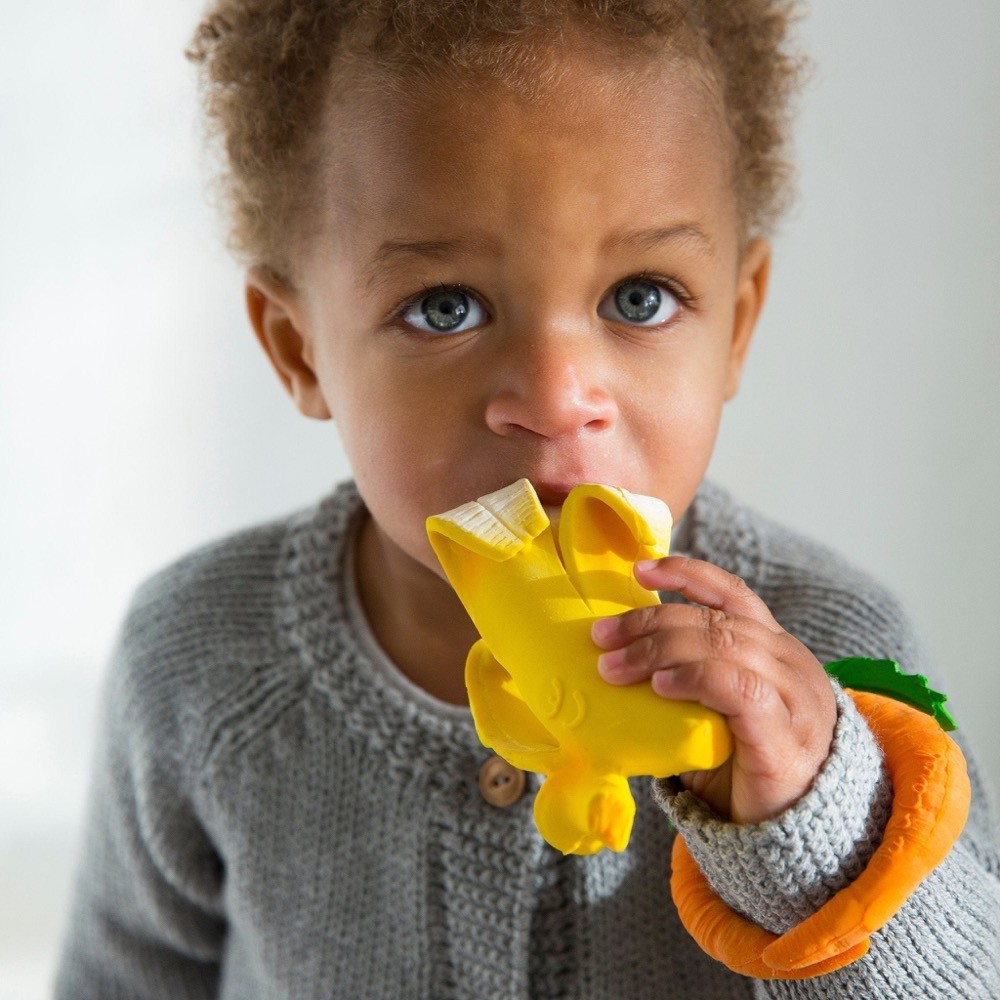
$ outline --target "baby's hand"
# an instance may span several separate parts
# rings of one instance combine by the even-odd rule
[[[805,646],[779,626],[762,600],[739,578],[705,561],[673,556],[634,569],[637,580],[647,589],[676,591],[702,607],[672,604],[643,607],[594,622],[592,640],[606,652],[597,661],[601,674],[608,682],[623,684],[650,681],[654,691],[668,699],[696,701],[725,715],[734,739],[734,753],[723,765],[711,771],[693,771],[680,775],[681,782],[724,817],[738,823],[758,823],[779,814],[805,794],[829,752],[836,719],[836,703],[831,684],[821,664]]]

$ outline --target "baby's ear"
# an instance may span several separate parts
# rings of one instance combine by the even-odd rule
[[[291,286],[265,268],[255,265],[247,271],[245,283],[246,306],[251,324],[258,339],[283,385],[301,412],[312,419],[325,420],[332,418],[316,375],[314,354],[306,315],[299,296]]]
[[[725,387],[725,400],[730,400],[737,392],[753,333],[765,301],[768,287],[771,257],[771,245],[766,239],[757,238],[750,241],[744,249],[737,279],[736,296],[729,362]]]

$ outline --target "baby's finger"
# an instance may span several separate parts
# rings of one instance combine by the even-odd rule
[[[753,619],[745,617],[731,617],[716,608],[686,604],[660,604],[636,608],[613,616],[595,619],[591,628],[591,638],[602,649],[615,649],[629,644],[640,638],[677,629],[695,628],[715,635],[723,647],[727,645],[726,638],[735,628],[750,632],[762,638],[773,638],[774,631]]]
[[[772,650],[776,637],[775,633],[759,623],[747,618],[730,618],[716,609],[689,606],[685,607],[673,606],[670,624],[631,638],[623,644],[605,645],[605,651],[598,659],[598,669],[604,678],[614,683],[627,684],[649,679],[654,672],[694,661],[718,659],[740,664],[762,671],[777,680],[780,673],[780,662]],[[630,627],[625,620],[636,613],[630,612],[618,619],[624,628]],[[677,624],[678,619],[685,619],[690,624]],[[641,627],[642,616],[638,616],[639,624],[631,627]]]
[[[708,562],[687,557],[669,556],[659,560],[635,563],[635,574],[639,583],[647,589],[679,592],[690,601],[723,611],[726,615],[750,617],[776,631],[781,629],[762,599],[739,577]]]
[[[790,713],[778,687],[763,673],[745,666],[705,659],[686,663],[653,673],[650,681],[654,691],[666,699],[695,701],[724,715],[736,740],[752,745],[760,741],[762,734],[775,734],[789,729]]]

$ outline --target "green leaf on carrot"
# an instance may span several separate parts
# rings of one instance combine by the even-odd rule
[[[957,726],[953,718],[944,706],[948,696],[929,687],[927,678],[918,674],[907,674],[901,670],[897,662],[889,659],[877,659],[858,657],[852,657],[835,661],[824,666],[827,673],[836,678],[843,687],[870,692],[893,698],[931,715],[947,731],[955,730]]]

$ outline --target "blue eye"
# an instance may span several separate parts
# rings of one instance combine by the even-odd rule
[[[478,309],[481,320],[484,313],[477,299],[460,287],[454,286],[426,289],[423,296],[410,300],[401,314],[402,319],[423,332],[445,334],[455,332],[470,313],[475,317]],[[421,322],[429,325],[421,326]]]
[[[644,326],[658,326],[671,318],[680,307],[677,297],[666,286],[641,276],[637,276],[619,284],[616,288],[613,296],[615,305],[622,316],[628,321]],[[603,318],[620,321],[618,316],[601,314]],[[664,297],[661,293],[661,289],[667,293]]]
[[[465,332],[481,324],[485,318],[485,311],[474,294],[463,286],[425,286],[420,294],[410,299],[399,309],[397,316],[410,326],[425,333],[442,335],[457,332]],[[612,294],[599,305],[598,315],[616,322],[626,322],[651,327],[666,323],[680,308],[681,294],[672,291],[667,281],[644,275],[638,275],[618,284]],[[618,315],[606,315],[602,310],[604,302],[612,300],[618,311]],[[471,323],[462,326],[471,315]]]

